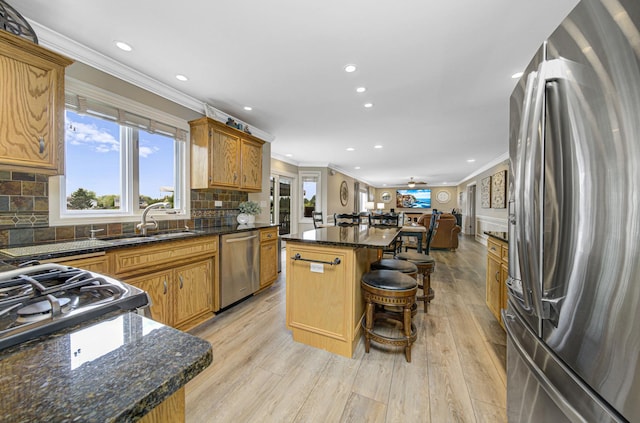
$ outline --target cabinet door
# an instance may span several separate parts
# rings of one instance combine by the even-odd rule
[[[64,67],[59,63],[69,64],[68,60],[55,55],[36,45],[25,45],[17,49],[18,42],[4,36],[0,38],[0,120],[3,124],[0,130],[0,164],[6,164],[17,170],[30,171],[37,171],[48,174],[56,174],[60,172],[62,163],[63,103],[62,97],[64,80]],[[57,63],[44,59],[49,56],[62,62]]]
[[[241,187],[250,190],[260,191],[262,182],[262,146],[253,142],[242,139],[241,170]]]
[[[213,127],[211,131],[209,154],[210,171],[209,169],[210,186],[240,187],[240,138],[235,135]]]
[[[497,319],[500,320],[501,294],[501,262],[491,254],[487,254],[486,293],[486,304]]]
[[[170,288],[172,272],[169,271],[153,273],[148,275],[126,280],[125,282],[137,287],[147,292],[151,300],[151,305],[149,309],[152,319],[167,325],[172,325],[171,308],[171,295]]]
[[[278,256],[277,241],[273,241],[265,242],[260,245],[260,288],[264,287],[274,282],[277,278],[277,264]]]
[[[174,274],[174,280],[176,296],[174,314],[174,326],[179,328],[183,324],[194,318],[213,311],[212,297],[213,281],[213,259],[207,259],[187,265],[181,266],[175,269]]]

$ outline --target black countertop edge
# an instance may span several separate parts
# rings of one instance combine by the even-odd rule
[[[508,233],[506,232],[488,231],[484,231],[484,234],[502,241],[504,242],[508,242]]]
[[[0,351],[0,391],[5,407],[3,417],[13,421],[41,421],[44,415],[47,421],[130,422],[143,416],[167,399],[210,365],[213,358],[212,347],[207,341],[147,319],[134,313],[112,313],[81,324]],[[74,365],[70,347],[77,348],[83,344],[72,338],[88,331],[88,342],[100,346],[99,354]],[[114,346],[100,340],[113,336],[114,325],[122,330],[123,343]],[[28,395],[18,394],[19,389],[26,391]],[[87,354],[86,347],[78,357]]]
[[[75,255],[98,253],[115,249],[119,249],[166,242],[195,239],[199,237],[221,235],[278,227],[278,224],[272,224],[256,223],[248,225],[234,225],[196,229],[188,231],[162,231],[148,234],[149,241],[115,242],[110,245],[103,245],[92,247],[82,247],[77,249],[52,252],[31,255],[13,256],[0,253],[0,263],[11,264],[17,264],[33,260],[48,260]],[[48,241],[39,243],[8,246],[0,249],[8,249],[41,245],[58,244],[79,241],[86,241],[89,239],[77,240],[66,240],[55,242]],[[154,238],[152,236],[171,232],[189,232],[194,234],[189,236],[172,238]],[[122,238],[146,238],[132,234],[127,235],[96,238],[100,241],[113,241]]]
[[[305,231],[301,233],[283,235],[282,239],[287,242],[351,248],[364,248],[379,249],[388,247],[400,235],[401,227],[379,228],[372,228],[367,225],[359,225],[361,226],[347,227],[332,226]]]

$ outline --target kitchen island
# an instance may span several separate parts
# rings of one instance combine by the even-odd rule
[[[370,263],[379,258],[382,249],[388,247],[399,234],[399,228],[375,228],[364,225],[345,227],[327,227],[284,236],[286,243],[286,325],[292,332],[295,341],[351,358],[361,334],[361,323],[364,313],[364,303],[361,292],[360,281],[363,274],[369,271]]]
[[[0,352],[0,420],[16,422],[69,422],[73,421],[92,422],[122,422],[135,421],[142,417],[142,421],[165,422],[184,421],[184,385],[207,367],[212,361],[211,345],[202,339],[186,334],[133,313],[99,317],[90,323],[67,329],[8,348]]]

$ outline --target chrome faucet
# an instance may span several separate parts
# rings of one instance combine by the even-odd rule
[[[136,228],[141,231],[142,236],[147,236],[147,229],[149,228],[153,229],[157,229],[158,227],[157,221],[151,216],[149,218],[151,222],[147,222],[147,216],[150,210],[155,209],[162,208],[166,208],[170,206],[170,203],[166,202],[155,203],[151,204],[145,208],[142,214],[141,221],[140,223],[136,225]]]

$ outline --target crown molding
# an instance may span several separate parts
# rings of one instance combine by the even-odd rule
[[[229,117],[237,121],[241,120],[208,105],[203,101],[186,94],[143,73],[121,63],[109,57],[30,19],[25,18],[37,34],[41,46],[93,67],[108,74],[167,99],[173,102],[202,114],[206,115],[206,106],[216,110],[216,120],[220,120],[224,123]],[[276,137],[249,124],[253,135],[271,143]]]
[[[495,166],[509,159],[509,152],[504,153],[475,171],[459,181],[456,185],[460,185],[485,171],[490,169]]]

